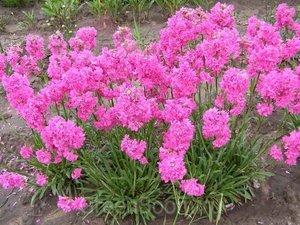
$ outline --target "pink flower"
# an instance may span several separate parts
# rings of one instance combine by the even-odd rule
[[[170,149],[174,150],[179,153],[177,154],[184,155],[188,149],[190,145],[190,143],[194,136],[195,127],[194,127],[189,119],[184,119],[181,121],[176,121],[171,122],[171,125],[167,132],[166,131],[163,135],[163,140],[164,142],[163,147],[166,149]]]
[[[69,197],[67,197],[59,196],[59,201],[58,199],[57,207],[62,209],[65,212],[70,212],[72,209],[73,199]]]
[[[67,43],[64,41],[62,33],[61,34],[58,30],[56,33],[57,34],[52,34],[49,38],[49,42],[48,47],[52,53],[53,54],[55,55],[65,53],[67,49]]]
[[[0,185],[1,183],[5,190],[6,189],[7,189],[19,187],[21,189],[23,189],[25,186],[24,181],[24,177],[21,175],[15,173],[3,171],[1,175],[0,173]]]
[[[287,158],[285,162],[286,164],[291,165],[296,165],[297,161],[297,159],[300,155],[300,131],[292,131],[290,134],[290,136],[285,136],[281,139],[284,143],[284,149],[286,150],[285,153],[284,153]]]
[[[81,175],[82,169],[81,168],[78,168],[74,169],[74,170],[71,175],[72,179],[77,179],[82,176]]]
[[[26,39],[26,50],[29,54],[31,56],[39,60],[40,58],[41,60],[44,56],[43,47],[44,49],[44,40],[43,38],[38,36],[38,35],[33,34],[29,34]]]
[[[223,90],[226,94],[226,98],[230,103],[234,104],[238,102],[242,99],[243,99],[245,94],[249,87],[250,83],[248,75],[245,70],[242,70],[234,68],[229,67],[223,75],[222,80],[220,84],[221,90]]]
[[[120,87],[120,95],[117,99],[117,102],[114,107],[113,110],[120,123],[123,127],[127,127],[133,131],[137,131],[141,127],[142,127],[145,122],[149,122],[152,117],[152,113],[151,106],[153,103],[150,99],[146,99],[142,90],[138,89],[133,86],[128,87],[124,85]]]
[[[274,25],[278,30],[280,30],[286,27],[290,30],[295,30],[296,28],[296,24],[297,24],[293,19],[295,13],[295,9],[293,8],[289,8],[286,3],[283,3],[278,5],[275,16],[276,17],[276,21]]]
[[[215,140],[211,143],[213,143],[214,147],[219,147],[217,148],[224,146],[229,140],[231,136],[231,132],[228,125],[229,119],[230,121],[229,116],[227,112],[220,110],[220,112],[217,108],[213,108],[206,111],[203,116],[204,123],[202,129],[204,138],[207,139],[212,138],[210,137],[215,137]]]
[[[77,211],[82,209],[87,206],[87,203],[85,199],[81,197],[75,197],[74,201],[71,197],[67,197],[59,196],[59,198],[57,206],[63,210],[65,212],[70,212],[71,210],[75,210]]]
[[[161,179],[166,183],[170,181],[173,182],[183,179],[184,176],[186,175],[187,171],[184,165],[183,157],[185,157],[183,155],[179,155],[176,153],[172,153],[168,155],[166,153],[165,157],[160,161],[162,162],[158,162],[158,166],[159,172],[161,176]]]
[[[271,149],[270,154],[272,157],[273,158],[278,161],[283,160],[283,156],[282,151],[281,149],[276,146],[278,145],[274,145]]]
[[[41,137],[45,144],[47,148],[52,150],[56,152],[60,156],[68,157],[71,160],[75,160],[75,155],[69,152],[74,149],[78,149],[82,146],[85,139],[84,133],[81,127],[77,127],[73,121],[67,121],[61,117],[55,116],[48,121],[48,125],[41,131]]]
[[[265,103],[258,103],[256,107],[259,115],[267,117],[268,116],[272,114],[273,110],[273,106],[271,104]]]
[[[197,183],[197,179],[193,178],[192,179],[186,180],[182,180],[180,186],[180,187],[184,193],[185,192],[187,195],[194,196],[200,196],[204,194],[204,191],[205,185],[202,185]]]
[[[81,210],[87,206],[87,204],[86,200],[82,197],[75,197],[75,198],[72,203],[72,210],[76,210],[77,211]]]
[[[33,154],[33,149],[30,147],[23,146],[20,151],[21,156],[25,159],[26,159],[30,158]]]
[[[130,28],[126,27],[118,27],[118,31],[115,32],[113,36],[114,38],[114,44],[116,48],[120,48],[119,47],[123,48],[127,51],[130,52],[134,50],[136,46],[136,42],[132,39],[132,35],[130,31]]]
[[[36,177],[36,184],[41,185],[39,186],[43,186],[47,184],[48,183],[46,175],[42,174],[37,174]]]
[[[297,90],[299,86],[299,82],[298,78],[290,68],[285,68],[284,70],[280,72],[274,71],[271,72],[262,78],[261,82],[259,83],[258,90],[261,94],[265,101],[275,100],[275,105],[280,108],[283,108],[289,105],[294,99],[294,94],[296,90]]]
[[[93,93],[91,92],[87,92],[83,94],[78,93],[74,90],[70,92],[69,97],[69,102],[65,103],[65,106],[69,108],[73,108],[77,110],[77,114],[80,119],[84,121],[86,121],[88,120],[90,115],[94,112],[94,108],[98,102],[97,98],[93,97]]]
[[[146,149],[146,142],[142,140],[142,141],[139,142],[135,139],[132,140],[128,137],[130,136],[126,134],[123,139],[121,143],[121,150],[126,152],[127,155],[133,160],[138,160],[143,164],[144,164],[148,163],[146,158],[143,155],[143,154]]]
[[[79,52],[85,50],[89,50],[95,47],[96,46],[96,42],[97,30],[93,27],[83,27],[78,30],[75,37],[71,38],[70,37],[69,43],[72,48],[74,48],[75,51]]]
[[[41,150],[36,151],[36,156],[38,161],[40,162],[48,165],[51,164],[51,157],[52,159],[51,153],[45,150],[41,149]]]

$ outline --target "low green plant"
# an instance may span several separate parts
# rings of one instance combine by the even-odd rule
[[[106,10],[106,14],[108,14],[111,18],[112,20],[117,22],[122,20],[121,16],[123,12],[125,12],[129,5],[128,2],[120,0],[108,0],[104,1],[105,8]]]
[[[86,3],[90,8],[90,13],[95,16],[98,17],[105,14],[106,12],[105,5],[102,0],[93,0],[91,1],[86,1]]]
[[[133,136],[144,136],[143,132],[147,133],[148,141],[147,145],[148,147],[145,153],[149,163],[145,165],[131,159],[127,156],[125,152],[120,151],[121,140],[125,133],[123,128],[116,129],[108,134],[102,134],[102,139],[105,141],[100,149],[81,150],[81,154],[83,163],[82,167],[87,175],[88,186],[80,189],[88,195],[87,199],[90,203],[90,210],[86,216],[91,214],[97,217],[101,215],[105,215],[105,221],[110,220],[112,224],[131,215],[135,215],[135,224],[140,224],[140,217],[144,225],[148,221],[154,219],[153,208],[157,206],[163,207],[160,201],[161,196],[164,190],[160,179],[157,175],[156,159],[157,155],[150,146],[155,146],[152,137],[154,130],[154,121],[144,126],[144,130],[139,132],[140,134],[132,133]]]
[[[154,0],[129,0],[129,5],[133,11],[133,14],[134,20],[139,22],[140,23],[141,18],[141,14],[144,10],[146,13],[146,17],[148,17],[149,12],[154,2]]]
[[[26,28],[32,29],[34,25],[35,21],[35,15],[33,10],[30,12],[22,11],[22,12],[26,17],[26,18],[23,22],[19,22],[19,26],[21,30],[25,29]]]
[[[0,16],[0,32],[3,32],[5,29],[5,24],[4,24],[2,16]]]
[[[155,0],[155,2],[162,10],[165,17],[172,16],[178,10],[182,7],[186,5],[188,2],[188,0]]]
[[[78,12],[82,7],[84,5],[79,1],[81,0],[45,0],[44,4],[42,4],[42,9],[41,13],[49,17],[49,24],[55,28],[57,30],[59,30],[65,33],[67,33],[70,31],[74,30],[74,25],[76,21]]]
[[[206,10],[209,10],[211,7],[213,3],[213,0],[192,0],[191,3],[196,6],[199,6]]]
[[[0,4],[6,7],[21,7],[28,6],[30,4],[31,0],[2,0]]]

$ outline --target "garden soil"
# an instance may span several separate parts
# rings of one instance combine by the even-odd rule
[[[219,223],[221,225],[300,225],[300,164],[293,166],[287,166],[281,163],[276,163],[266,168],[276,176],[268,177],[264,183],[254,183],[256,198],[241,205],[229,205],[227,213],[224,213]],[[88,218],[83,220],[83,212],[77,212],[65,213],[56,206],[57,202],[57,198],[49,194],[44,199],[40,200],[32,207],[30,205],[30,198],[31,194],[27,188],[21,191],[16,189],[12,190],[8,190],[0,189],[0,225],[32,225],[36,224],[51,225],[79,225],[83,224],[102,225],[106,224],[103,218]],[[24,43],[25,37],[30,33],[38,34],[46,38],[55,31],[46,25],[48,18],[40,14],[40,6],[34,6],[20,9],[0,7],[0,15],[5,25],[5,31],[0,33],[0,41],[3,46],[19,43]],[[0,113],[4,116],[5,120],[0,120],[0,133],[1,137],[0,142],[3,142],[5,146],[1,148],[0,157],[1,163],[6,162],[10,150],[18,152],[23,143],[14,135],[13,128],[20,132],[29,132],[26,127],[24,122],[10,107],[5,98],[3,90],[0,89]],[[125,22],[117,24],[105,17],[97,19],[88,14],[88,8],[83,8],[78,17],[78,27],[89,26],[94,26],[98,31],[98,46],[94,54],[100,54],[102,46],[112,47],[112,35],[119,25],[124,26],[132,26],[132,19],[130,13],[126,15]],[[234,5],[235,9],[236,25],[241,34],[245,33],[248,18],[254,14],[261,18],[266,14],[266,8],[262,0],[231,0],[229,1],[221,1]],[[166,26],[166,21],[158,7],[154,6],[148,19],[146,18],[141,27],[141,33],[143,40],[153,41],[158,39],[159,30]],[[19,22],[23,22],[26,18],[22,11],[31,12],[33,9],[36,17],[34,26],[31,28],[20,29]],[[172,224],[174,214],[170,213],[159,213],[155,221],[148,223],[151,225]],[[264,132],[271,135],[278,123],[280,111],[272,115],[269,119],[269,125],[264,128]],[[205,219],[200,219],[196,218],[192,224],[206,225],[215,224]],[[132,218],[128,218],[119,222],[122,225],[129,225],[134,223]],[[297,7],[300,2],[299,0],[291,0],[286,2],[291,6]],[[184,225],[190,223],[183,218],[179,218],[178,223]],[[33,84],[38,88],[38,83]],[[21,166],[15,163],[14,166]],[[268,155],[266,159],[268,162]]]

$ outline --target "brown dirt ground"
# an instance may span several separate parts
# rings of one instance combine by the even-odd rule
[[[253,200],[248,202],[241,206],[236,206],[227,215],[223,215],[219,224],[224,225],[300,225],[300,175],[299,164],[295,166],[289,167],[280,163],[276,163],[268,168],[277,176],[269,177],[256,191],[256,196]],[[85,224],[102,225],[106,224],[102,218],[98,218],[94,220],[82,220],[82,212],[78,213],[72,212],[67,214],[60,210],[56,206],[57,198],[49,195],[44,199],[38,202],[34,207],[30,207],[28,190],[21,191],[0,189],[0,225],[30,225],[37,224],[50,225],[71,224],[76,225]],[[5,20],[6,28],[5,32],[0,33],[0,40],[3,46],[13,43],[23,42],[28,33],[35,33],[43,36],[46,38],[54,32],[50,28],[44,25],[47,19],[40,12],[40,7],[35,6],[21,9],[12,9],[0,7],[0,14]],[[128,25],[132,27],[132,23],[128,22],[121,24],[115,24],[100,19],[96,19],[88,14],[88,12],[85,8],[80,14],[78,20],[78,27],[89,26],[93,26],[97,28],[98,32],[98,47],[95,52],[96,54],[100,52],[101,47],[105,46],[112,47],[112,36],[118,25]],[[241,34],[245,33],[248,18],[255,14],[261,17],[265,14],[265,6],[261,0],[228,0],[226,1],[220,1],[235,5],[236,19],[236,24]],[[161,12],[157,7],[154,7],[150,14],[149,20],[142,24],[142,34],[145,39],[150,40],[156,40],[158,37],[158,33],[166,24]],[[10,149],[17,152],[22,144],[12,133],[11,129],[4,121],[0,121],[0,127],[1,141],[5,143],[4,147],[0,148],[0,154],[3,158],[0,160],[5,160],[4,149]],[[0,89],[0,113],[5,115],[6,120],[9,124],[22,132],[26,132],[25,124],[9,106],[3,94]],[[18,24],[26,18],[22,11],[31,12],[32,8],[36,16],[36,23],[33,29],[20,30]],[[159,215],[155,221],[148,223],[151,225],[158,225],[163,224],[166,216],[166,224],[172,224],[173,215]],[[266,132],[272,131],[273,125],[278,123],[278,117],[275,113],[270,119],[270,125],[266,128]],[[213,224],[204,219],[195,221],[191,224],[208,225]],[[288,0],[287,3],[291,6],[295,6],[300,5],[299,0]],[[130,218],[119,223],[126,225],[133,224],[133,220]],[[184,224],[188,224],[190,222],[180,218],[177,223]]]

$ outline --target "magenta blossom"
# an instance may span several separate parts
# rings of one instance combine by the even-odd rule
[[[146,149],[146,142],[142,140],[142,141],[139,142],[135,139],[132,140],[128,137],[130,136],[126,134],[123,139],[121,143],[121,150],[126,152],[127,155],[133,160],[138,160],[143,164],[144,164],[148,163],[147,159],[143,156],[143,154]]]
[[[184,193],[185,192],[187,195],[194,196],[200,196],[204,194],[204,191],[205,185],[202,185],[197,183],[197,179],[193,178],[192,179],[186,180],[182,180],[180,186],[180,187]]]
[[[23,146],[20,151],[21,156],[25,159],[26,159],[30,158],[33,154],[33,149],[30,147]]]
[[[39,186],[43,186],[47,184],[48,183],[46,175],[42,174],[37,174],[36,177],[36,184],[41,185]]]
[[[74,170],[71,175],[72,179],[77,179],[81,177],[82,168],[81,170],[81,168],[78,168],[74,169]]]

